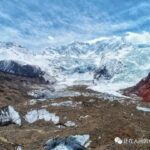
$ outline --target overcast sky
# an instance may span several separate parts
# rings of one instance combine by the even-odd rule
[[[124,34],[127,32],[135,32],[139,33],[144,31],[149,33],[150,29],[150,0],[0,0],[0,40],[3,41],[17,42],[24,46],[32,48],[37,48],[46,47],[51,45],[62,44],[68,43],[74,41],[82,41],[100,37],[101,36],[107,36],[111,35]]]

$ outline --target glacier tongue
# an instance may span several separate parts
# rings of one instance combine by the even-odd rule
[[[86,43],[82,42],[74,42],[70,44],[63,46],[52,48],[48,48],[42,51],[30,52],[24,48],[20,46],[12,44],[0,44],[0,60],[8,60],[19,61],[24,64],[35,65],[40,67],[46,74],[46,79],[51,75],[55,78],[60,85],[63,84],[69,85],[80,84],[85,84],[89,86],[89,88],[103,92],[112,93],[116,93],[119,89],[128,87],[133,85],[150,72],[150,45],[140,45],[133,43],[127,41],[125,37],[114,36],[109,38],[101,38],[101,39]]]

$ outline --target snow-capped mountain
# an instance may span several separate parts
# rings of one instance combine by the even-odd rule
[[[112,36],[114,37],[102,38],[98,40],[93,41],[81,42],[74,42],[70,44],[57,47],[49,48],[39,51],[30,51],[18,45],[11,43],[0,43],[0,60],[3,61],[10,60],[21,64],[28,65],[36,66],[42,68],[42,72],[46,72],[46,77],[51,76],[55,77],[58,82],[68,84],[89,84],[90,88],[98,90],[104,92],[111,92],[130,86],[134,84],[150,72],[150,45],[139,45],[129,42],[123,37]]]
[[[32,59],[31,55],[31,51],[30,51],[27,49],[21,46],[10,42],[5,42],[7,43],[3,42],[0,42],[0,60],[15,60],[24,62],[28,57],[28,59],[29,61],[31,57]]]
[[[45,81],[49,81],[50,83],[54,83],[55,81],[55,79],[42,69],[40,65],[36,64],[36,60],[34,60],[34,57],[35,55],[33,51],[29,51],[29,50],[19,45],[10,42],[4,43],[6,42],[0,42],[0,71],[12,74],[29,77],[36,77],[45,79]]]

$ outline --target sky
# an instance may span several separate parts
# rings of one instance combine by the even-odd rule
[[[150,0],[0,0],[0,41],[9,42],[13,42],[18,43],[26,47],[38,49],[45,47],[56,45],[60,45],[72,42],[73,41],[84,41],[104,36],[118,35],[122,35],[129,32],[139,33],[146,34],[150,38],[149,31],[150,33]]]

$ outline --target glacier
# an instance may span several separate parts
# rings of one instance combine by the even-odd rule
[[[91,89],[101,92],[121,96],[121,95],[118,91],[121,89],[126,88],[135,84],[141,79],[147,75],[150,71],[150,44],[136,43],[128,40],[125,35],[123,36],[115,36],[104,38],[100,38],[96,40],[81,42],[76,41],[66,45],[53,47],[44,48],[40,50],[35,51],[29,50],[17,44],[0,42],[0,61],[14,61],[21,64],[26,64],[42,68],[42,71],[46,72],[45,78],[54,77],[57,82],[57,86],[66,85],[66,86],[77,85],[87,85]]]

